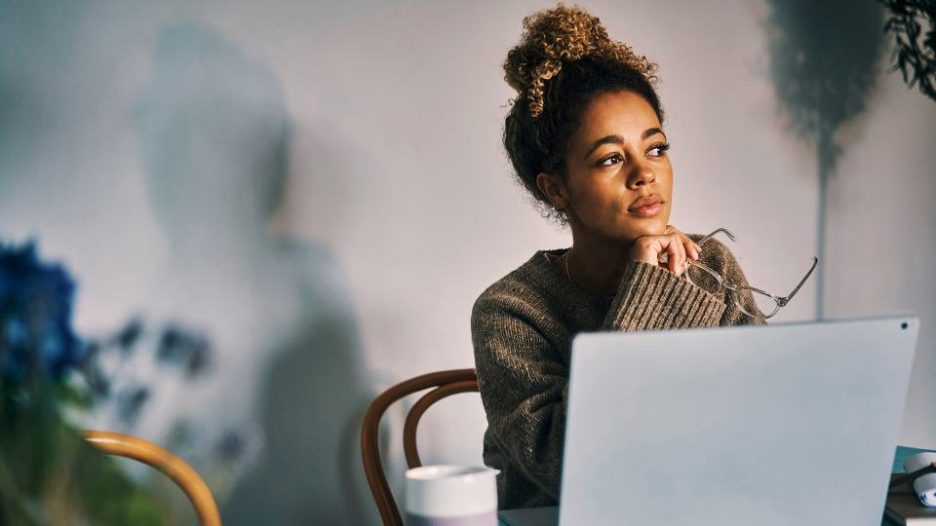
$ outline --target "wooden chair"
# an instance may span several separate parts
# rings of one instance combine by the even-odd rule
[[[146,464],[164,473],[180,487],[192,503],[200,524],[204,526],[221,526],[221,520],[216,503],[206,483],[192,467],[178,456],[150,442],[134,436],[115,432],[101,431],[85,431],[81,433],[87,441],[106,454],[129,458]]]
[[[403,446],[408,467],[413,468],[422,466],[416,444],[416,431],[420,418],[431,405],[445,397],[458,393],[479,391],[475,369],[458,369],[430,373],[413,378],[392,386],[374,399],[365,413],[361,434],[362,459],[367,480],[384,524],[390,526],[402,526],[401,516],[390,489],[383,468],[378,445],[380,419],[390,405],[407,395],[431,388],[436,388],[419,398],[406,416],[403,432]]]

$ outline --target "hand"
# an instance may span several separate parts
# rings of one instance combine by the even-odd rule
[[[631,259],[666,268],[675,275],[680,276],[687,268],[687,257],[695,260],[699,259],[701,248],[686,235],[674,227],[667,225],[665,234],[657,236],[645,236],[637,238],[631,245],[630,254]]]

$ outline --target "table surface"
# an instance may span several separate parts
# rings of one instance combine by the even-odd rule
[[[553,507],[549,508],[535,508],[527,510],[516,510],[512,512],[513,517],[499,516],[499,526],[515,526],[516,523],[512,522],[511,517],[515,520],[522,520],[522,526],[554,526],[558,524],[558,508]],[[904,459],[915,454],[932,450],[899,446],[896,448],[892,471],[893,473],[903,472],[903,465]],[[882,517],[882,525],[886,526],[892,524]]]

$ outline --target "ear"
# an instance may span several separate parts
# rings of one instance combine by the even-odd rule
[[[567,190],[564,182],[558,175],[541,171],[536,178],[536,184],[541,193],[559,210],[563,210],[567,208],[569,204]]]

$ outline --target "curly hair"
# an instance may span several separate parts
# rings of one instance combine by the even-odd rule
[[[503,66],[507,83],[517,91],[517,97],[511,100],[511,108],[506,118],[503,142],[517,176],[546,217],[565,224],[565,216],[555,210],[536,185],[536,177],[541,171],[565,176],[563,157],[570,137],[577,127],[588,103],[595,95],[606,92],[631,91],[645,97],[662,123],[663,111],[654,87],[658,80],[656,74],[657,66],[644,56],[639,56],[626,44],[612,40],[598,18],[577,7],[567,7],[560,3],[554,8],[537,12],[523,19],[524,31],[520,42],[509,51]]]

